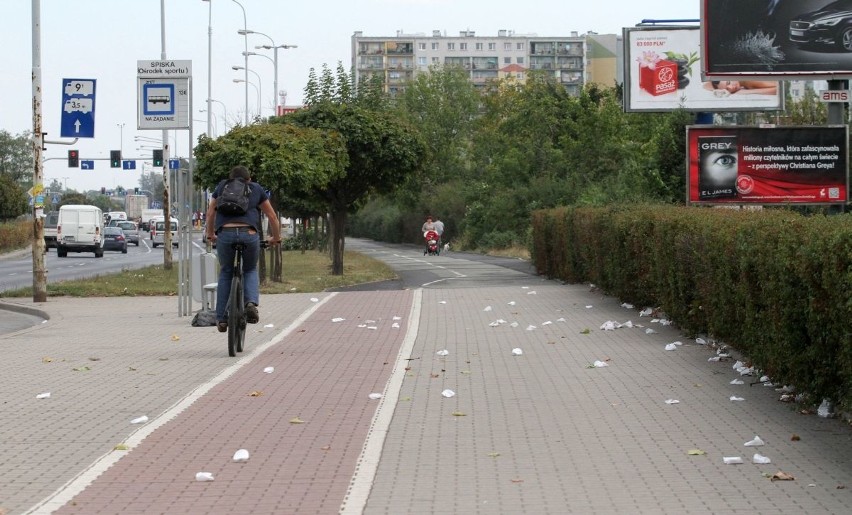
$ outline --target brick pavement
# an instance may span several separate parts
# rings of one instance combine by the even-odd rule
[[[32,330],[0,338],[0,346],[14,349],[0,367],[3,479],[0,483],[0,507],[17,514],[47,500],[34,514],[60,507],[59,513],[650,513],[852,513],[852,429],[841,421],[800,414],[770,387],[729,384],[740,376],[732,369],[733,361],[709,362],[715,351],[657,323],[582,285],[564,285],[529,276],[509,275],[502,286],[492,280],[481,286],[468,270],[425,290],[304,295],[263,296],[262,322],[276,325],[250,334],[245,365],[226,356],[223,335],[175,318],[176,299],[63,299],[46,303],[52,320]],[[113,313],[123,331],[120,340],[99,335],[106,312]],[[463,270],[463,259],[449,255],[431,259],[445,270]],[[95,479],[90,464],[117,454],[124,456]],[[146,439],[128,421],[144,413],[153,419]],[[599,329],[606,320],[643,324],[644,328]],[[238,448],[250,449],[251,459],[240,465],[229,460]],[[794,475],[796,481],[771,481],[763,476],[780,470]],[[75,477],[85,486],[49,496]],[[750,463],[754,451],[772,458],[769,466]],[[768,445],[754,449],[742,445],[758,434]],[[723,465],[722,456],[742,456],[744,465]],[[194,481],[200,470],[214,473],[213,482]],[[128,440],[134,450],[110,452],[115,444]],[[664,351],[665,344],[681,341],[676,351]],[[52,391],[51,399],[34,400],[42,391]],[[597,359],[609,364],[604,368],[588,368]],[[160,423],[157,417],[172,410],[171,419]],[[707,455],[689,456],[689,449],[702,449]],[[373,392],[385,393],[380,401],[367,398]]]

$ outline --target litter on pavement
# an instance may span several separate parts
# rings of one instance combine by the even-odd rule
[[[234,453],[232,460],[234,462],[243,462],[248,461],[249,457],[249,452],[245,449],[239,449]]]

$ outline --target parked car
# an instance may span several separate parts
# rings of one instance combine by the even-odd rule
[[[830,3],[819,9],[800,14],[791,19],[789,26],[789,39],[798,46],[802,47],[819,44],[832,45],[846,52],[852,52],[852,0],[839,0]]]
[[[122,229],[119,227],[104,227],[104,239],[103,250],[115,250],[127,254],[127,240]]]
[[[129,245],[131,243],[139,247],[139,232],[138,227],[136,223],[131,221],[116,221],[114,226],[121,228]],[[111,220],[111,224],[113,223]]]
[[[44,238],[46,250],[52,247],[57,247],[57,228],[59,216],[59,211],[48,212],[45,218],[44,227]]]

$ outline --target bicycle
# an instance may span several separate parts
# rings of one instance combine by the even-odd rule
[[[245,312],[245,303],[243,285],[243,253],[247,244],[243,242],[235,242],[231,245],[235,252],[234,265],[228,304],[226,308],[228,324],[228,351],[230,357],[235,357],[238,352],[243,352],[247,324]],[[265,240],[260,240],[260,248],[267,248],[268,244]]]

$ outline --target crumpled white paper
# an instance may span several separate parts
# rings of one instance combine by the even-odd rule
[[[721,357],[717,356],[713,356],[713,357],[708,358],[708,362],[717,362],[721,361]]]
[[[36,399],[43,399],[50,398],[51,395],[50,392],[44,392],[46,393],[41,393],[36,396]]]
[[[753,446],[761,446],[765,445],[765,442],[757,435],[755,435],[753,439],[745,443],[744,442],[744,446],[750,447]]]
[[[670,343],[665,346],[665,350],[668,351],[672,351],[677,350],[678,346],[674,343]]]
[[[518,348],[514,348],[513,350],[512,348],[512,355],[519,356],[523,354],[523,353],[522,349]]]
[[[771,459],[758,453],[754,453],[752,460],[752,463],[757,464],[767,464],[771,463]]]
[[[492,306],[488,305],[490,306],[486,306],[483,310],[483,311],[488,312],[492,311]]]
[[[332,322],[337,323],[345,320],[346,319],[341,317],[337,317],[332,319]]]
[[[646,334],[655,334],[658,332],[650,328],[647,328],[645,331]]]
[[[372,400],[377,400],[383,397],[381,393],[371,393],[367,396]]]
[[[534,325],[528,325],[526,329],[528,331],[532,331],[536,329],[537,327]]]
[[[274,324],[270,323],[268,324],[266,324],[262,327],[267,328],[273,328],[274,326]]]
[[[394,328],[400,328],[400,324],[397,322],[393,322],[395,323],[392,323],[391,327]]]
[[[703,338],[699,337],[695,339],[695,343],[696,343],[700,345],[706,345],[707,343],[707,341]]]
[[[131,420],[131,424],[139,424],[147,422],[150,419],[146,416],[142,416]]]
[[[744,381],[738,379],[734,379],[728,384],[737,385],[743,385],[744,383]]]
[[[511,301],[507,303],[510,306],[515,306],[516,304],[516,302],[515,301]]]
[[[214,477],[212,473],[208,472],[198,472],[196,475],[196,481],[213,481]]]
[[[737,464],[743,464],[743,461],[741,457],[723,457],[723,463],[726,464],[730,465]]]
[[[745,399],[741,397],[733,396],[731,396],[730,399],[730,401],[744,401]]]
[[[621,306],[622,307],[626,309],[634,309],[634,307],[632,304],[628,303],[622,303]]]
[[[639,316],[642,317],[651,316],[653,313],[653,309],[649,307],[647,307],[640,311]]]
[[[609,364],[603,361],[597,360],[593,363],[594,368],[600,368],[607,367],[610,365]]]
[[[538,293],[534,290],[532,291],[527,292],[527,295],[535,295]]]
[[[239,449],[234,453],[232,460],[234,462],[243,462],[248,461],[249,457],[249,451],[245,449]]]
[[[675,404],[679,404],[680,402],[679,400],[673,399],[669,399],[665,401],[665,403],[670,405]]]
[[[263,372],[269,374],[274,372],[274,367],[270,366],[269,367],[265,367],[263,370]]]
[[[606,321],[605,323],[600,326],[600,329],[605,331],[609,331],[616,330],[621,325],[614,321]]]
[[[449,353],[450,352],[446,349],[444,349],[436,352],[437,355],[442,356],[447,356]]]
[[[519,326],[519,323],[517,322],[513,322],[509,324],[511,328],[512,327],[515,328]]]
[[[320,301],[319,300],[319,299],[315,297],[311,297],[313,298],[310,298],[310,301],[315,303]]]
[[[443,397],[448,398],[455,396],[455,392],[449,389],[445,389],[441,393]]]
[[[552,324],[552,321],[545,321],[544,323],[543,321],[541,325],[544,326]]]

